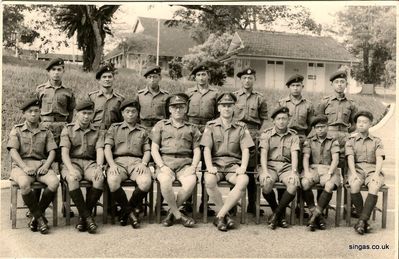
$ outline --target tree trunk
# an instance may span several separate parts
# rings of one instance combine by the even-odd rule
[[[363,49],[363,61],[364,77],[365,83],[369,83],[370,78],[369,67],[369,44],[367,43],[365,43]]]

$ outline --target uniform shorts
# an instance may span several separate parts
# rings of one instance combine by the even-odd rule
[[[306,177],[302,177],[308,180],[313,185],[320,183],[320,185],[325,186],[328,180],[329,181],[333,183],[337,186],[341,186],[342,184],[342,177],[338,170],[335,170],[331,177],[329,176],[328,171],[330,167],[329,165],[315,164],[311,164],[309,170],[310,168],[310,176]]]
[[[115,158],[114,161],[117,165],[118,169],[121,174],[125,175],[125,178],[128,178],[134,181],[135,181],[138,175],[138,173],[133,171],[134,170],[138,164],[142,162],[142,159],[137,157],[125,156],[122,156]],[[151,173],[149,169],[148,169],[147,173],[150,177]],[[108,170],[107,173],[108,175]]]
[[[176,179],[180,181],[180,179],[186,176],[191,175],[195,175],[195,172],[192,173],[186,170],[186,169],[190,167],[192,162],[192,158],[184,158],[172,156],[163,155],[162,158],[165,165],[171,169],[174,173],[175,174],[170,174],[170,177],[175,181]],[[161,172],[160,168],[157,165],[155,171],[155,175],[158,179],[158,177]]]
[[[215,166],[217,168],[218,172],[216,175],[217,176],[217,180],[218,182],[225,179],[226,181],[231,182],[229,181],[232,176],[235,175],[235,171],[241,166],[237,164],[234,164],[222,165],[219,163],[214,163],[213,166]]]
[[[80,173],[79,177],[79,181],[83,179],[90,180],[88,181],[93,181],[94,179],[94,175],[96,174],[97,166],[96,162],[93,160],[79,159],[75,158],[71,158],[71,161],[74,168]],[[61,174],[63,179],[65,179],[69,172],[68,168],[63,164],[62,163],[61,170]]]
[[[19,177],[23,175],[28,176],[15,162],[12,162],[11,168],[10,179],[16,181]],[[24,163],[28,166],[33,168],[37,171],[45,162],[46,160],[23,159]],[[53,168],[54,166],[54,162],[46,175],[53,174],[55,178],[56,177],[57,177]],[[34,179],[32,180],[36,180],[42,183],[41,178],[43,176],[37,175],[33,175],[35,176],[29,176]]]
[[[288,179],[293,176],[291,163],[276,161],[268,161],[268,177],[270,177],[274,183],[278,181],[279,182],[286,183],[290,180]],[[299,186],[299,178],[295,181],[297,186]]]
[[[374,178],[372,177],[375,171],[375,164],[367,163],[356,163],[355,166],[356,172],[357,173],[353,174],[349,171],[348,182],[351,185],[353,185],[357,178],[363,185],[364,183],[367,187],[370,182]],[[384,183],[384,175],[382,171],[378,177],[377,184],[381,187]]]

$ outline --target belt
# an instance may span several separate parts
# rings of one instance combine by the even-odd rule
[[[348,132],[348,127],[343,125],[335,125],[333,126],[328,126],[328,130],[337,131]]]
[[[44,122],[66,122],[67,118],[68,117],[63,115],[57,114],[53,114],[49,115],[43,115],[41,116],[41,120]]]
[[[193,117],[189,117],[188,121],[189,119],[189,123],[190,122],[194,124],[201,125],[206,125],[207,122],[213,119],[209,118],[205,118]]]
[[[138,156],[126,155],[121,155],[117,156],[119,155],[113,157],[116,158],[124,157],[131,158],[142,158],[142,156]]]
[[[162,157],[166,156],[167,157],[182,158],[192,158],[192,155],[184,154],[163,154]]]

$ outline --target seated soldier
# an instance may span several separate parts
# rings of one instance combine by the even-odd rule
[[[12,167],[10,177],[13,180],[19,185],[22,197],[32,215],[31,219],[28,225],[33,232],[39,230],[42,234],[48,233],[49,228],[44,214],[46,209],[52,201],[59,185],[59,181],[57,176],[51,168],[52,163],[55,157],[55,151],[57,147],[52,134],[49,130],[39,125],[41,102],[35,98],[27,101],[23,104],[21,108],[25,122],[21,124],[15,125],[11,131],[7,147],[10,153],[12,160]],[[31,184],[36,180],[47,185],[39,202],[31,188]]]
[[[369,111],[358,111],[354,117],[354,121],[356,124],[356,132],[351,135],[345,145],[345,155],[347,156],[349,169],[348,182],[350,186],[352,203],[360,214],[359,220],[354,227],[357,233],[362,235],[371,230],[367,221],[368,221],[373,210],[377,202],[379,189],[384,183],[384,175],[382,171],[382,166],[385,155],[383,145],[381,139],[369,134],[369,128],[372,126],[373,116]],[[363,199],[360,190],[364,183],[368,188],[368,195],[363,207]]]
[[[148,135],[145,128],[136,123],[138,119],[138,115],[140,110],[138,102],[132,99],[127,99],[121,103],[120,110],[123,117],[123,122],[112,124],[105,137],[105,157],[108,163],[109,167],[107,171],[107,181],[111,193],[111,197],[121,205],[122,209],[122,215],[120,221],[121,225],[126,225],[128,219],[133,228],[139,228],[139,216],[137,211],[152,184],[151,173],[147,166],[151,156]],[[127,179],[130,179],[136,182],[137,186],[128,202],[126,194],[121,187],[121,182]]]
[[[186,94],[181,93],[170,96],[166,101],[167,110],[170,114],[170,118],[159,121],[153,128],[151,132],[151,137],[152,143],[151,148],[151,152],[153,159],[157,166],[156,171],[156,176],[160,184],[162,194],[170,209],[166,217],[161,223],[167,227],[173,225],[175,219],[180,221],[186,227],[194,227],[195,221],[178,210],[192,193],[197,182],[196,173],[196,169],[201,158],[200,145],[201,134],[196,126],[186,121],[188,98]],[[177,201],[173,191],[172,185],[176,178],[182,186],[177,195]]]
[[[244,122],[233,120],[234,107],[237,100],[236,96],[231,93],[224,93],[217,98],[218,108],[220,117],[207,123],[201,143],[204,148],[204,157],[207,170],[205,174],[205,186],[210,198],[215,202],[217,214],[214,220],[214,224],[221,232],[235,227],[235,221],[229,216],[228,211],[236,205],[246,189],[249,180],[246,174],[249,158],[249,150],[254,144],[250,134]],[[222,179],[226,179],[230,183],[235,185],[226,199],[225,203],[223,203],[222,195],[217,187],[217,183]]]
[[[315,231],[317,225],[322,230],[326,229],[326,224],[322,215],[323,211],[328,205],[332,197],[332,192],[335,186],[340,186],[342,181],[341,175],[336,170],[338,165],[340,148],[337,140],[328,134],[328,117],[324,115],[318,115],[312,119],[310,127],[314,127],[315,135],[306,139],[303,145],[303,162],[304,174],[301,180],[303,191],[304,199],[307,204],[309,209],[313,213],[308,223],[309,231]],[[312,188],[317,182],[325,188],[318,199],[317,206],[315,206]]]
[[[62,130],[60,144],[63,164],[61,170],[62,176],[68,184],[70,195],[78,210],[80,216],[78,225],[75,227],[80,231],[87,231],[92,234],[96,232],[97,226],[91,215],[91,211],[96,205],[102,194],[104,178],[103,168],[104,158],[104,135],[99,128],[91,123],[94,113],[94,104],[90,101],[82,101],[76,105],[76,119],[75,123],[70,123]],[[90,181],[93,185],[88,192],[86,202],[84,200],[79,184],[82,179]]]
[[[260,139],[261,159],[261,170],[259,170],[259,180],[263,194],[266,196],[273,191],[273,184],[278,181],[283,183],[286,187],[286,188],[278,205],[277,205],[274,197],[271,201],[267,200],[274,214],[269,218],[269,227],[274,230],[278,224],[281,225],[282,216],[284,213],[285,209],[295,197],[297,188],[299,185],[299,178],[297,170],[298,164],[299,139],[294,130],[288,128],[289,116],[289,111],[287,107],[280,107],[275,110],[270,117],[273,119],[274,128],[266,129],[262,134]]]

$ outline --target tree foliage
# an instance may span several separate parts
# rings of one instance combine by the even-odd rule
[[[386,72],[386,62],[390,60],[395,62],[396,56],[396,9],[392,6],[351,6],[338,13],[338,22],[341,30],[338,32],[346,38],[345,43],[350,52],[361,60],[360,65],[354,69],[354,75],[357,80],[366,83],[379,84],[385,78],[384,75]]]

